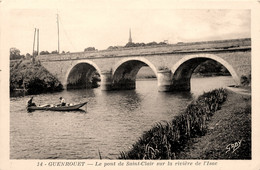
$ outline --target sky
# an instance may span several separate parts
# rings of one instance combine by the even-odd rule
[[[250,28],[251,22],[250,10],[242,9],[215,9],[217,8],[189,9],[177,8],[169,2],[165,4],[153,3],[149,0],[141,1],[146,3],[139,4],[140,1],[127,1],[111,0],[113,1],[103,0],[98,1],[90,0],[54,0],[50,1],[34,0],[12,0],[8,2],[3,1],[2,4],[5,10],[5,15],[2,15],[6,22],[7,29],[10,48],[14,47],[20,50],[22,54],[32,53],[32,46],[33,42],[34,28],[39,28],[40,51],[52,51],[57,50],[58,46],[57,29],[57,14],[59,14],[60,38],[60,51],[80,52],[89,47],[94,47],[100,50],[106,49],[110,46],[123,46],[128,42],[129,34],[129,29],[131,29],[133,42],[138,43],[142,42],[147,43],[154,41],[159,42],[166,40],[170,43],[217,40],[243,38],[251,38]]]

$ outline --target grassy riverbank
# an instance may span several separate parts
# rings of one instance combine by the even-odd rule
[[[172,121],[159,123],[150,130],[144,133],[142,137],[135,143],[130,151],[121,153],[120,159],[250,159],[251,155],[251,112],[250,97],[246,97],[221,89],[204,94],[188,106],[185,112],[175,117]],[[230,145],[241,141],[241,146],[238,146],[237,150],[233,150]]]
[[[243,95],[228,91],[228,97],[226,102],[222,106],[221,110],[218,111],[211,117],[211,121],[208,122],[208,129],[206,135],[198,138],[194,138],[188,142],[186,147],[183,151],[179,153],[178,158],[181,159],[251,159],[251,96]],[[230,145],[234,143],[241,141],[241,145],[237,147],[235,151],[232,148],[229,152]]]

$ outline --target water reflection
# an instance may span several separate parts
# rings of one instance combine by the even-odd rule
[[[215,87],[219,84],[219,81],[226,81],[218,78],[217,79],[195,80],[192,88],[192,92],[181,92],[161,93],[157,91],[157,81],[141,81],[137,82],[137,90],[115,91],[106,92],[99,89],[77,90],[72,90],[49,94],[35,95],[34,98],[36,104],[43,104],[58,103],[60,96],[64,97],[67,103],[76,103],[88,101],[87,107],[81,112],[75,111],[68,112],[38,111],[27,113],[26,107],[26,102],[31,96],[11,98],[10,105],[10,159],[46,159],[50,158],[65,159],[99,159],[98,149],[104,158],[115,159],[118,155],[120,151],[125,151],[129,149],[142,134],[144,131],[148,130],[157,122],[171,119],[176,115],[183,111],[193,98],[203,90]],[[209,80],[212,84],[210,85],[204,82]]]
[[[108,105],[119,111],[123,112],[126,111],[130,112],[135,110],[139,108],[140,108],[141,104],[141,95],[139,94],[134,90],[126,90],[124,91],[114,91],[107,93],[108,98],[104,98],[106,101],[106,105]],[[110,98],[107,101],[106,99]]]

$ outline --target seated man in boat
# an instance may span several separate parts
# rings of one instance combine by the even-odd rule
[[[60,97],[59,100],[60,98],[60,105],[62,106],[66,106],[66,103],[64,98]]]
[[[34,106],[36,106],[36,104],[32,102],[33,98],[32,96],[28,101],[27,103],[27,107]]]

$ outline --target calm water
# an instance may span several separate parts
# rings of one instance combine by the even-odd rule
[[[137,81],[137,86],[136,90],[124,91],[110,91],[112,92],[101,91],[100,88],[92,90],[81,90],[65,91],[58,93],[38,95],[33,96],[35,104],[55,103],[59,102],[59,97],[63,96],[67,102],[79,102],[88,101],[87,107],[83,107],[86,111],[61,112],[41,111],[35,111],[31,113],[27,113],[25,106],[30,96],[23,97],[11,98],[10,109],[10,155],[11,159],[99,159],[99,150],[103,158],[110,159],[116,159],[119,155],[119,151],[127,151],[138,139],[144,131],[149,130],[156,122],[164,120],[169,120],[186,108],[187,104],[191,102],[196,96],[208,90],[229,85],[234,84],[233,80],[229,77],[217,77],[213,78],[192,78],[192,91],[183,93],[165,93],[157,91],[157,81]]]

